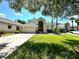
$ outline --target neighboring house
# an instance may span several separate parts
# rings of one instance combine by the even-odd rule
[[[50,22],[46,22],[46,20],[42,18],[35,19],[27,20],[29,21],[25,24],[21,24],[7,19],[3,18],[0,17],[0,31],[9,32],[15,32],[19,31],[24,32],[28,32],[35,33],[36,31],[43,32],[47,32],[47,29],[51,29],[51,23]],[[59,23],[58,26],[60,28],[64,28],[64,24]],[[53,23],[53,28],[57,27],[56,26],[56,23]]]
[[[14,22],[4,18],[0,17],[0,32],[15,32],[21,28],[21,24],[19,23]]]
[[[56,27],[56,23],[53,23],[53,26],[51,22],[47,22],[47,28],[50,29],[53,27],[54,30]],[[65,25],[60,23],[58,23],[58,28],[63,29]],[[51,28],[51,26],[52,26],[52,27]]]
[[[58,23],[58,28],[63,29],[65,28],[65,25],[60,23]]]
[[[73,30],[77,30],[77,26],[73,26]],[[72,26],[70,26],[70,30],[72,30]]]

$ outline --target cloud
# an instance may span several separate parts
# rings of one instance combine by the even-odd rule
[[[1,17],[5,18],[6,16],[6,14],[2,13],[0,13],[0,17]]]
[[[79,15],[72,15],[74,16],[70,16],[69,18],[79,18]]]
[[[19,13],[14,13],[15,16],[23,16],[23,14]]]
[[[74,15],[76,16],[72,16],[75,18],[79,18],[79,15]]]

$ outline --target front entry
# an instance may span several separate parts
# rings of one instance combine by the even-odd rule
[[[38,31],[39,33],[43,33],[43,21],[41,20],[39,21],[38,22]]]

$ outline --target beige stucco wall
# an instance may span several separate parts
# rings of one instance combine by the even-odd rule
[[[34,27],[22,27],[21,31],[22,29],[22,32],[32,32],[32,33],[36,32],[36,28]]]
[[[27,24],[23,24],[22,27],[21,31],[24,32],[36,32],[36,28],[37,28],[36,24],[30,23],[25,23]]]
[[[9,23],[4,23],[0,22],[0,31],[7,32],[16,32],[17,30],[16,29],[16,25],[8,24]],[[11,25],[11,29],[8,29],[8,25]]]
[[[47,30],[47,26],[45,22],[43,25],[43,32],[45,32],[46,34]]]

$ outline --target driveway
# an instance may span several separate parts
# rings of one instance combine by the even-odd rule
[[[31,37],[35,34],[14,34],[16,35],[12,35],[4,37],[0,37],[0,59],[5,59],[5,57],[12,53],[15,49],[16,50],[17,47],[21,45],[25,42]]]
[[[72,31],[73,34],[75,34],[79,35],[79,31]]]

